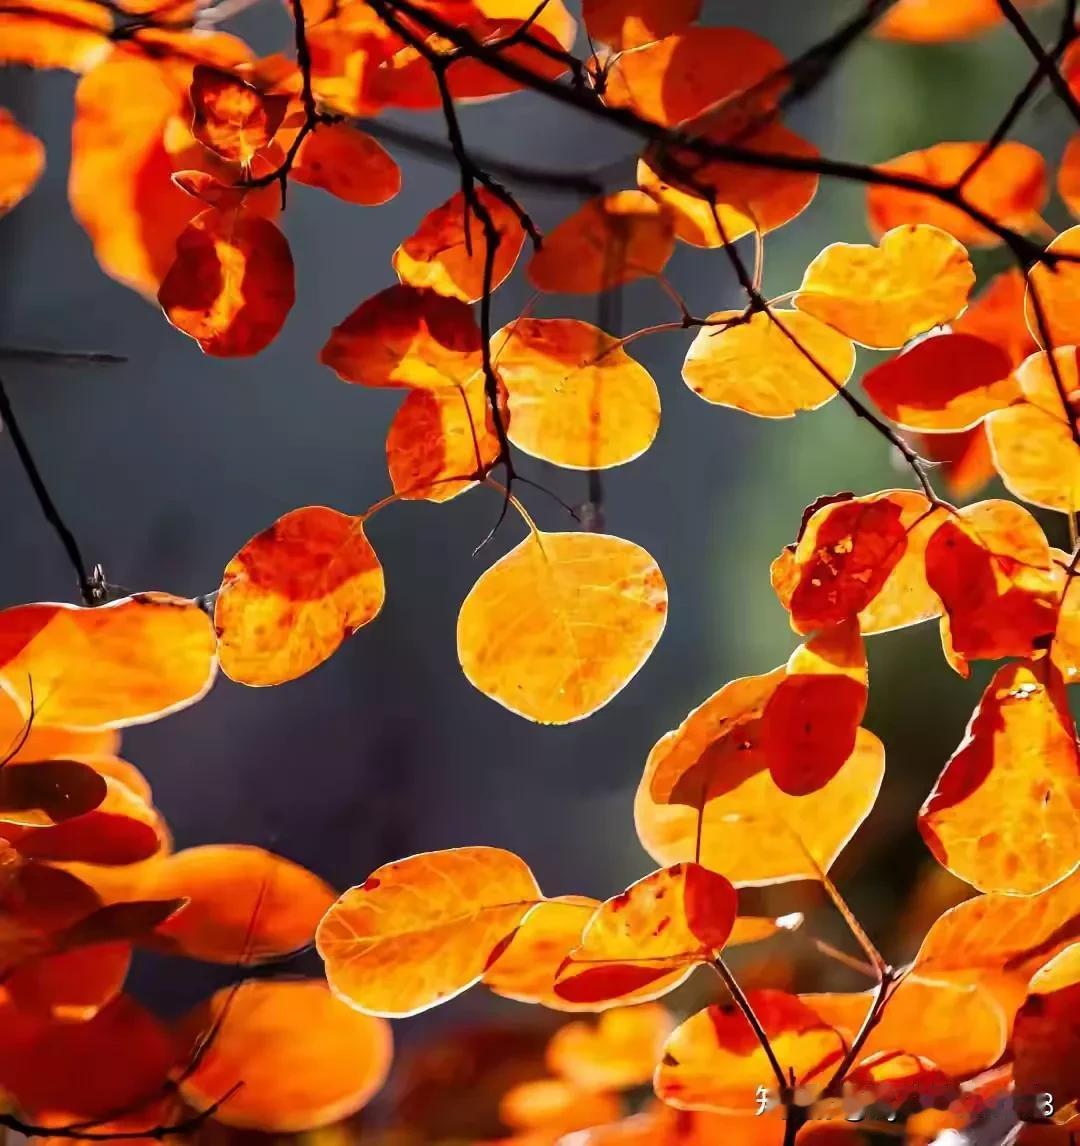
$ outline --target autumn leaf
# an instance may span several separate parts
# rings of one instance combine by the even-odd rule
[[[361,1014],[335,997],[321,979],[249,980],[234,988],[223,988],[182,1020],[178,1041],[189,1046],[197,1066],[180,1081],[180,1093],[194,1109],[205,1109],[227,1097],[215,1111],[215,1120],[227,1126],[281,1134],[302,1132],[342,1121],[362,1109],[381,1088],[389,1071],[392,1055],[391,1029],[384,1020]]]
[[[401,173],[395,161],[375,139],[364,131],[343,123],[320,124],[302,141],[289,174],[291,180],[322,189],[346,202],[363,206],[378,206],[395,197],[401,188]]]
[[[493,336],[493,355],[498,375],[506,388],[509,413],[508,436],[515,446],[540,459],[571,468],[600,469],[629,462],[650,447],[660,425],[660,398],[652,376],[622,348],[621,342],[591,324],[575,319],[519,319]]]
[[[20,127],[11,113],[4,109],[0,109],[0,217],[7,213],[29,194],[44,170],[45,162],[45,149],[41,142],[34,136]]]
[[[0,14],[0,65],[20,64],[39,69],[64,69],[82,73],[108,55],[111,47],[109,37],[114,23],[109,12],[90,0],[7,0]]]
[[[959,748],[947,764],[919,814],[918,826],[927,844],[941,864],[980,890],[1032,896],[1066,877],[1080,864],[1080,749],[1059,676],[1045,661],[1035,664],[1015,661],[998,670],[987,688]]]
[[[591,1002],[605,1007],[617,1002],[644,1001],[668,992],[684,980],[696,965],[717,959],[731,933],[737,910],[737,893],[726,878],[695,863],[680,863],[648,875],[599,907],[583,931],[580,945],[571,950],[557,975],[555,993],[572,1002]]]
[[[966,38],[980,33],[1003,21],[1002,12],[995,0],[950,0],[950,4],[942,5],[933,0],[898,0],[875,27],[876,34],[891,38],[916,42],[933,43]],[[1031,4],[1033,0],[1022,0],[1022,3]]]
[[[143,593],[90,609],[66,604],[31,604],[0,611],[0,683],[26,718],[32,711],[43,724],[79,731],[121,727],[155,720],[196,702],[210,689],[217,667],[212,626],[197,602],[160,593]]]
[[[421,1012],[466,990],[480,979],[493,953],[507,940],[542,896],[530,869],[516,855],[497,848],[469,847],[416,855],[377,869],[366,882],[345,892],[324,916],[315,936],[332,991],[352,1006],[368,1014],[397,1018]]]
[[[104,801],[107,791],[106,780],[89,765],[73,760],[47,760],[25,764],[9,762],[0,770],[0,823],[12,823],[25,826],[41,826],[62,821],[92,811]]]
[[[899,347],[910,339],[958,316],[965,306],[976,277],[963,245],[944,231],[928,225],[899,226],[883,235],[877,247],[858,244],[836,243],[826,248],[809,264],[793,303],[799,310],[812,315],[864,346],[886,349]]]
[[[563,724],[586,717],[610,701],[639,670],[662,635],[666,620],[668,590],[658,566],[643,549],[624,539],[601,534],[533,532],[481,576],[461,606],[457,627],[458,657],[467,678],[479,690],[517,714],[541,723]]]
[[[1080,1098],[1080,1077],[1076,1066],[1080,1048],[1080,943],[1075,943],[1063,950],[1033,975],[1029,985],[1027,998],[1017,1014],[1013,1032],[1016,1089],[1018,1093],[1026,1095],[1052,1094],[1054,1103],[1064,1107]]]
[[[638,1006],[617,1008],[605,1011],[594,1021],[580,1020],[565,1024],[556,1031],[549,1042],[546,1054],[546,1064],[554,1073],[587,1091],[625,1090],[649,1082],[663,1051],[664,1042],[672,1032],[674,1025],[671,1015],[660,1003],[646,1003]]]
[[[835,397],[851,376],[855,365],[855,350],[850,340],[807,314],[770,309],[743,320],[739,311],[715,312],[697,334],[684,361],[682,376],[688,386],[707,401],[768,418],[790,417],[800,411],[817,409]]]
[[[528,1141],[530,1132],[534,1132],[545,1140],[616,1120],[622,1112],[622,1105],[617,1094],[585,1091],[561,1079],[543,1078],[518,1083],[505,1093],[499,1103],[499,1119]]]
[[[626,190],[591,200],[546,235],[542,247],[535,251],[527,269],[529,280],[539,289],[550,292],[592,294],[660,274],[674,250],[675,234],[673,217],[665,207],[641,191]]]
[[[119,942],[83,947],[28,960],[5,972],[5,992],[20,1011],[50,1020],[83,1022],[90,1019],[121,993],[131,964],[131,944]]]
[[[615,49],[630,48],[655,41],[686,29],[700,14],[701,0],[583,0],[582,13],[586,28],[592,40],[608,44]]]
[[[201,64],[194,69],[190,93],[193,115],[193,133],[200,142],[225,159],[249,166],[256,153],[267,146],[273,138],[284,117],[288,103],[288,96],[261,93],[258,89],[238,78]]]
[[[232,679],[248,685],[272,685],[295,679],[320,665],[345,639],[378,616],[385,598],[385,581],[381,565],[364,532],[364,520],[319,505],[293,510],[249,541],[226,566],[214,610],[222,669]]]
[[[1027,290],[1025,302],[1025,313],[1027,324],[1032,336],[1044,350],[1080,344],[1080,323],[1076,318],[1080,301],[1080,261],[1059,260],[1050,265],[1041,261],[1031,267],[1027,274]],[[1075,226],[1060,233],[1045,249],[1048,255],[1080,256],[1080,226]]]

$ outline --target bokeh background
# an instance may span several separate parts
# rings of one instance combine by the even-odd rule
[[[886,444],[841,403],[776,424],[704,404],[682,384],[678,370],[691,336],[678,333],[641,339],[632,351],[657,378],[665,408],[660,436],[644,458],[602,477],[607,529],[644,545],[664,568],[672,598],[667,632],[647,666],[609,706],[584,723],[553,729],[525,723],[474,691],[455,662],[456,609],[479,573],[521,538],[520,522],[508,518],[488,547],[473,555],[501,508],[496,494],[479,489],[443,507],[405,503],[377,516],[369,529],[388,576],[384,613],[309,677],[274,689],[248,690],[222,678],[201,705],[124,735],[124,753],[148,775],[179,847],[224,840],[262,844],[307,865],[343,889],[383,862],[419,851],[481,842],[514,849],[532,865],[546,892],[610,896],[653,866],[633,835],[632,799],[649,747],[722,683],[781,664],[797,642],[768,583],[768,563],[795,535],[803,506],[822,493],[911,484]],[[194,595],[215,589],[225,563],[242,543],[287,510],[312,503],[358,512],[389,492],[382,443],[400,394],[344,385],[316,357],[330,329],[361,301],[392,282],[391,253],[425,213],[456,190],[455,170],[391,147],[405,175],[402,194],[375,211],[345,205],[314,189],[295,187],[283,222],[297,262],[298,302],[281,336],[257,359],[207,359],[152,306],[102,273],[65,200],[74,76],[0,71],[0,102],[48,143],[48,170],[34,194],[0,225],[0,346],[106,350],[127,356],[126,365],[93,369],[0,364],[11,399],[55,499],[86,553],[116,585]],[[872,639],[869,727],[886,742],[889,772],[878,805],[834,872],[870,932],[896,962],[911,955],[927,913],[965,894],[961,887],[937,876],[913,825],[916,811],[963,731],[984,675],[965,683],[946,669],[934,625]],[[1031,69],[1024,47],[1005,29],[968,44],[926,47],[866,40],[790,120],[826,153],[872,163],[940,140],[985,138]],[[631,185],[635,141],[526,93],[464,110],[465,136],[487,152],[562,169],[612,168],[612,188]],[[75,598],[70,570],[10,448],[0,437],[4,548],[0,560],[0,605]],[[868,238],[861,189],[825,182],[809,211],[766,241],[766,289],[773,295],[796,287],[806,264],[826,242]],[[755,28],[793,55],[857,8],[854,2],[707,2],[706,20]],[[855,988],[858,977],[814,953],[805,936],[740,956],[750,982]],[[169,1014],[184,1010],[229,971],[147,956],[137,966],[134,989]],[[524,1025],[549,1018],[476,992],[395,1029],[404,1050],[491,1016]],[[680,247],[668,271],[696,314],[738,305],[724,255]],[[761,897],[756,906],[810,911],[809,931],[854,949],[819,890],[796,884]],[[655,284],[638,284],[620,293],[620,334],[675,315]],[[291,34],[285,8],[265,0],[235,23],[258,50],[278,50]],[[1061,109],[1046,98],[1023,119],[1018,135],[1056,160],[1068,132]],[[576,504],[586,499],[586,478],[522,458],[523,472]],[[543,226],[573,211],[576,199],[522,189],[520,198]],[[523,500],[543,528],[574,527],[555,501],[526,487]],[[531,292],[519,272],[496,295],[496,322],[514,318]],[[536,313],[596,318],[596,302],[543,298]],[[391,116],[442,139],[437,115]],[[994,253],[978,258],[982,279],[1006,259]],[[707,976],[688,991],[697,998],[714,989]],[[1048,522],[1052,542],[1065,543],[1059,521]],[[1064,226],[1059,204],[1047,216]]]

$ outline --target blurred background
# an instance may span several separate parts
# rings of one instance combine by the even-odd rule
[[[840,403],[790,421],[768,422],[702,403],[679,379],[689,334],[642,338],[631,351],[657,378],[664,406],[660,436],[644,458],[603,475],[605,527],[648,548],[665,572],[671,599],[668,629],[648,665],[612,703],[584,723],[553,729],[524,722],[473,690],[456,665],[456,609],[479,574],[523,535],[512,517],[476,557],[472,553],[500,512],[499,496],[480,488],[444,506],[405,503],[377,516],[368,531],[385,567],[389,594],[382,615],[307,678],[274,689],[248,690],[223,678],[200,705],[124,735],[124,754],[146,772],[179,847],[224,840],[260,844],[305,864],[343,890],[386,861],[429,849],[481,843],[512,848],[531,864],[547,894],[612,895],[653,866],[633,834],[632,798],[650,746],[724,682],[782,664],[797,641],[769,586],[768,563],[796,534],[803,506],[822,494],[911,484],[884,441]],[[102,274],[66,202],[73,75],[0,71],[0,102],[48,144],[48,169],[36,192],[0,225],[0,345],[107,351],[127,356],[126,365],[90,369],[5,364],[2,378],[51,491],[90,562],[101,562],[112,584],[195,595],[216,589],[224,564],[248,538],[294,507],[318,503],[357,513],[390,491],[382,444],[400,394],[345,385],[316,359],[329,330],[364,299],[395,281],[389,260],[397,243],[457,187],[456,171],[392,147],[405,187],[392,203],[368,212],[303,186],[292,189],[283,223],[296,258],[298,301],[280,337],[254,360],[208,359],[144,300]],[[872,639],[869,725],[886,743],[889,770],[879,804],[833,872],[861,920],[892,961],[909,958],[930,917],[965,893],[933,868],[914,826],[915,813],[962,733],[986,674],[964,683],[944,665],[934,624]],[[1030,71],[1029,55],[1009,31],[962,44],[927,47],[867,40],[789,121],[828,155],[872,163],[941,140],[985,139]],[[526,93],[464,110],[465,137],[489,153],[562,169],[592,169],[623,159],[614,188],[632,185],[634,141]],[[75,598],[70,570],[8,443],[0,439],[5,549],[0,569],[0,605]],[[828,241],[868,239],[861,189],[826,182],[806,214],[766,241],[766,294],[795,288],[806,264]],[[706,22],[752,27],[794,55],[858,8],[855,2],[706,0]],[[803,936],[740,954],[749,981],[806,988],[862,988],[855,975],[817,955]],[[475,992],[394,1029],[403,1048],[488,1017],[541,1026],[551,1017]],[[168,1013],[181,1012],[229,972],[148,956],[137,965],[133,989]],[[724,255],[681,246],[667,272],[696,314],[739,304]],[[809,911],[808,931],[853,948],[817,888],[793,884],[757,898],[754,908]],[[1017,134],[1056,162],[1069,128],[1056,102],[1046,98],[1023,119]],[[292,34],[285,8],[267,0],[234,23],[258,51],[279,50]],[[675,316],[659,288],[647,282],[621,292],[618,334]],[[586,499],[586,477],[521,458],[522,472],[578,505]],[[520,198],[541,225],[553,225],[578,205],[574,197],[521,190]],[[513,319],[532,292],[519,271],[495,296],[496,324]],[[554,500],[525,487],[524,502],[543,529],[575,527]],[[547,297],[535,313],[596,319],[596,301]],[[399,114],[410,127],[443,138],[439,116]],[[981,282],[1006,261],[1001,252],[978,257]],[[706,976],[686,990],[696,999],[714,988]],[[1062,525],[1050,520],[1051,542],[1065,545]],[[1047,216],[1057,228],[1066,224],[1056,203]],[[860,350],[860,371],[876,359]]]

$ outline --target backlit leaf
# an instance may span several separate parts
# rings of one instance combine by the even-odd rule
[[[591,39],[618,49],[629,48],[654,41],[683,30],[700,15],[701,0],[584,0],[582,10],[585,25]]]
[[[980,33],[1003,21],[1002,10],[995,0],[952,0],[944,6],[936,0],[900,0],[886,12],[875,28],[877,34],[896,39],[930,43],[966,38]],[[1021,0],[1021,6],[1033,4],[1033,0]]]
[[[1027,998],[1017,1014],[1013,1032],[1016,1090],[1023,1095],[1052,1094],[1053,1102],[1063,1107],[1080,1099],[1080,1071],[1077,1066],[1080,1056],[1080,943],[1075,943],[1062,951],[1032,977]]]
[[[498,375],[506,388],[510,419],[507,436],[525,452],[555,464],[574,468],[601,469],[629,462],[649,448],[659,428],[660,398],[651,375],[623,349],[619,341],[591,324],[575,319],[541,319],[519,318],[493,336],[493,354]]]
[[[393,1040],[388,1022],[358,1012],[335,997],[322,980],[295,980],[247,980],[235,990],[226,987],[183,1019],[179,1038],[194,1050],[212,1029],[213,1033],[193,1072],[180,1083],[181,1094],[195,1109],[204,1109],[230,1095],[214,1115],[216,1121],[228,1126],[278,1133],[295,1133],[336,1123],[362,1109],[381,1088],[390,1068]],[[229,1094],[240,1080],[244,1086]]]
[[[542,723],[560,724],[582,719],[609,702],[640,669],[658,641],[666,624],[667,590],[661,570],[643,549],[624,539],[601,534],[533,532],[481,576],[462,604],[457,623],[458,657],[467,678],[479,690],[520,715]]]
[[[98,807],[105,799],[107,788],[105,779],[89,765],[71,760],[51,760],[25,764],[7,763],[0,771],[0,823],[11,823],[34,826],[58,822],[84,814]]]
[[[543,1141],[618,1119],[623,1109],[617,1094],[585,1091],[561,1079],[543,1078],[518,1083],[505,1093],[499,1103],[499,1120],[520,1133],[523,1140],[528,1143],[532,1131]]]
[[[885,349],[899,347],[912,338],[954,318],[964,309],[976,277],[964,247],[948,233],[928,225],[899,226],[883,235],[877,247],[839,242],[825,248],[809,265],[793,304],[865,346]]]
[[[212,683],[217,667],[213,631],[208,618],[195,602],[161,593],[143,593],[90,609],[64,604],[28,604],[0,612],[0,683],[27,717],[32,709],[44,724],[79,730],[114,728],[158,719],[200,700]]]
[[[951,758],[919,814],[919,830],[938,861],[978,889],[1030,896],[1066,877],[1080,862],[1080,752],[1061,681],[1055,670],[1044,661],[1036,665],[1020,662],[1010,663],[996,672],[971,720],[964,740]]]
[[[34,136],[20,127],[13,116],[5,109],[0,109],[0,218],[17,205],[33,188],[45,167],[45,149],[41,142]]]
[[[161,284],[157,297],[170,323],[197,341],[204,353],[219,357],[251,356],[263,350],[277,336],[295,300],[294,268],[288,242],[273,222],[243,208],[228,210],[210,208],[192,220],[177,239],[176,259]]]
[[[648,1083],[662,1054],[664,1043],[673,1030],[674,1022],[667,1010],[659,1003],[647,1003],[637,1006],[607,1010],[594,1021],[582,1020],[568,1023],[558,1029],[549,1041],[546,1057],[548,1067],[556,1074],[589,1091],[623,1090]]]
[[[249,541],[226,566],[214,610],[222,669],[232,679],[248,685],[273,685],[297,678],[323,663],[345,639],[378,616],[385,598],[385,582],[382,567],[364,532],[364,520],[326,507],[312,506],[293,510]]]
[[[1080,345],[1080,261],[1058,261],[1052,266],[1039,262],[1028,271],[1028,284],[1025,305],[1026,321],[1032,336],[1044,349]],[[1062,232],[1047,247],[1047,253],[1080,256],[1080,226],[1075,226]]]
[[[343,123],[322,124],[303,139],[288,178],[303,184],[318,187],[347,202],[364,206],[375,206],[383,204],[396,196],[401,186],[401,173],[396,163],[376,139],[359,129]]]
[[[745,321],[737,321],[740,311],[719,312],[710,316],[710,323],[698,332],[687,354],[681,373],[687,385],[707,401],[764,417],[789,417],[800,411],[816,409],[833,399],[850,377],[855,365],[855,350],[850,340],[810,316],[797,312],[772,310],[753,314]]]
[[[111,46],[108,37],[113,25],[110,12],[89,0],[7,0],[0,12],[0,64],[21,64],[36,68],[62,68],[77,72],[84,72],[109,53]]]
[[[556,994],[573,1002],[591,1002],[601,1005],[655,998],[680,984],[697,964],[715,960],[730,936],[737,910],[737,893],[725,877],[693,863],[680,863],[648,875],[599,907],[583,932],[580,945],[572,950],[557,975]]]
[[[117,942],[92,945],[47,955],[27,961],[5,974],[4,986],[8,995],[20,1010],[63,1021],[86,1021],[121,993],[131,963],[131,947],[128,943]]]
[[[288,96],[266,94],[240,79],[201,64],[194,69],[190,95],[193,111],[193,133],[199,141],[225,159],[249,165],[257,152],[269,144],[282,121],[288,104]]]
[[[364,883],[345,892],[324,916],[315,937],[333,991],[352,1006],[369,1014],[401,1017],[423,1011],[462,992],[479,980],[492,954],[510,936],[542,896],[531,871],[520,858],[504,850],[487,847],[469,847],[417,855],[378,868]]]

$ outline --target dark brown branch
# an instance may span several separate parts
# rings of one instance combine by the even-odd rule
[[[1059,98],[1075,121],[1080,127],[1080,104],[1075,97],[1055,61],[1050,58],[1040,42],[1012,0],[997,0],[998,8],[1023,41],[1029,52],[1044,71]]]

